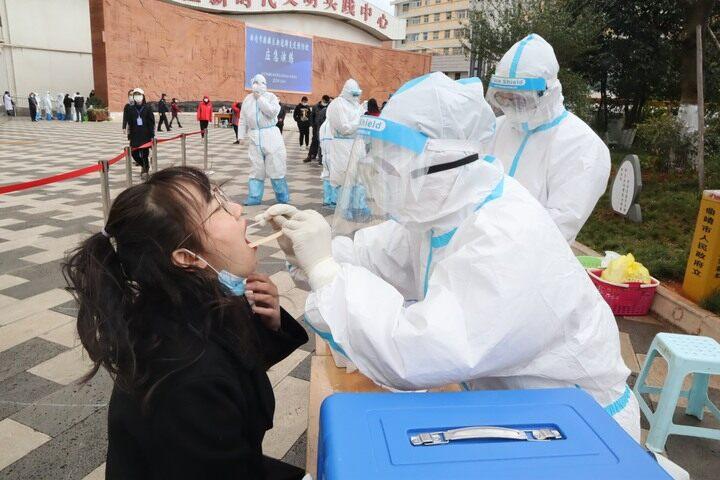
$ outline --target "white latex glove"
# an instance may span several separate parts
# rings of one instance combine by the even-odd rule
[[[339,271],[339,266],[332,257],[331,236],[331,227],[321,214],[313,210],[304,210],[295,214],[283,224],[282,229],[284,236],[290,240],[299,266],[305,271],[312,290],[317,290],[331,283]]]
[[[283,225],[296,214],[300,211],[294,206],[286,204],[276,204],[254,217],[254,220],[263,226],[269,223],[275,231],[280,231]],[[293,265],[298,266],[299,264],[294,252],[291,240],[285,234],[277,239],[279,245],[285,254],[288,262]]]

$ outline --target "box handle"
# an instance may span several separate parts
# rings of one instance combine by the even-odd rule
[[[446,444],[452,441],[465,440],[488,439],[500,439],[526,441],[542,441],[562,439],[562,436],[558,430],[552,428],[523,430],[492,426],[475,426],[471,427],[461,428],[434,432],[428,432],[410,436],[410,441],[413,446],[424,446]]]

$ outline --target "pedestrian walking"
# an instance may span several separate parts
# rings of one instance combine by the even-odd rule
[[[64,110],[65,112],[63,101],[63,97],[61,93],[58,93],[56,97],[55,102],[56,116],[57,120],[61,121],[65,119]]]
[[[281,134],[282,134],[284,126],[284,121],[286,114],[285,109],[282,103],[280,103],[280,110],[278,114],[277,124],[276,125],[278,128]]]
[[[76,118],[75,122],[82,122],[83,116],[84,98],[77,91],[74,98],[74,103]]]
[[[9,91],[5,91],[3,98],[3,102],[6,113],[9,116],[13,116],[15,115],[14,108],[14,103],[10,94]]]
[[[30,92],[28,99],[28,103],[30,116],[32,121],[34,122],[38,120],[37,115],[38,117],[38,103],[35,92]]]
[[[206,133],[209,122],[212,121],[213,109],[212,103],[211,103],[209,98],[206,94],[203,98],[202,102],[199,103],[197,108],[196,117],[200,124],[201,134],[203,139]]]
[[[128,139],[133,150],[132,155],[135,161],[141,168],[141,177],[147,176],[149,169],[149,147],[145,147],[141,149],[135,149],[154,139],[155,133],[155,120],[153,112],[151,108],[146,101],[144,91],[140,88],[133,89],[133,105],[128,108],[126,118]]]
[[[320,101],[313,107],[311,115],[312,127],[312,139],[308,155],[302,162],[307,163],[317,158],[321,164],[322,162],[322,158],[320,138],[319,134],[321,126],[325,119],[326,109],[330,101],[330,97],[327,95],[323,95]]]
[[[171,102],[170,108],[171,110],[171,116],[170,127],[172,127],[173,123],[173,122],[177,121],[178,127],[182,129],[182,125],[181,125],[179,120],[178,113],[180,112],[180,108],[177,102],[176,98],[173,98]]]
[[[158,103],[158,108],[159,118],[157,131],[161,132],[163,123],[166,127],[166,130],[170,132],[171,128],[166,115],[169,111],[165,98],[166,98],[166,94],[162,92],[161,97]]]
[[[309,149],[310,141],[310,133],[312,109],[308,104],[308,97],[303,96],[300,103],[294,108],[293,117],[297,124],[299,131],[299,143],[301,147],[305,145],[306,149]]]
[[[73,99],[66,93],[63,99],[63,104],[65,111],[65,120],[72,120],[72,115]]]
[[[239,144],[238,133],[238,125],[239,125],[242,103],[237,101],[232,104],[232,116],[231,121],[233,129],[235,134],[236,140],[233,144]]]

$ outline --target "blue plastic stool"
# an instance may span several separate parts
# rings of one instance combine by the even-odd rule
[[[673,424],[673,415],[680,397],[689,399],[685,413],[702,420],[706,406],[716,418],[720,419],[720,411],[708,398],[709,375],[720,375],[720,344],[712,338],[700,336],[660,333],[654,338],[640,374],[634,388],[634,392],[641,409],[651,426],[646,443],[648,449],[655,452],[663,452],[668,435],[675,434],[720,440],[720,430],[708,428]],[[658,354],[662,355],[668,364],[668,372],[663,387],[648,386],[645,382],[653,361]],[[661,394],[656,411],[652,412],[641,393]],[[686,376],[693,373],[693,383],[690,390],[682,390],[683,382]]]

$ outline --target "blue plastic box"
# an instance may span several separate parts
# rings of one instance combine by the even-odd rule
[[[320,415],[317,480],[446,479],[516,479],[541,478],[554,479],[666,479],[670,478],[647,452],[627,434],[589,395],[579,388],[565,389],[482,391],[447,393],[386,393],[334,394],[323,402]],[[461,440],[435,445],[412,445],[410,438],[420,434],[481,425],[526,430],[541,429],[556,430],[561,438],[542,441],[530,441],[501,439]]]

